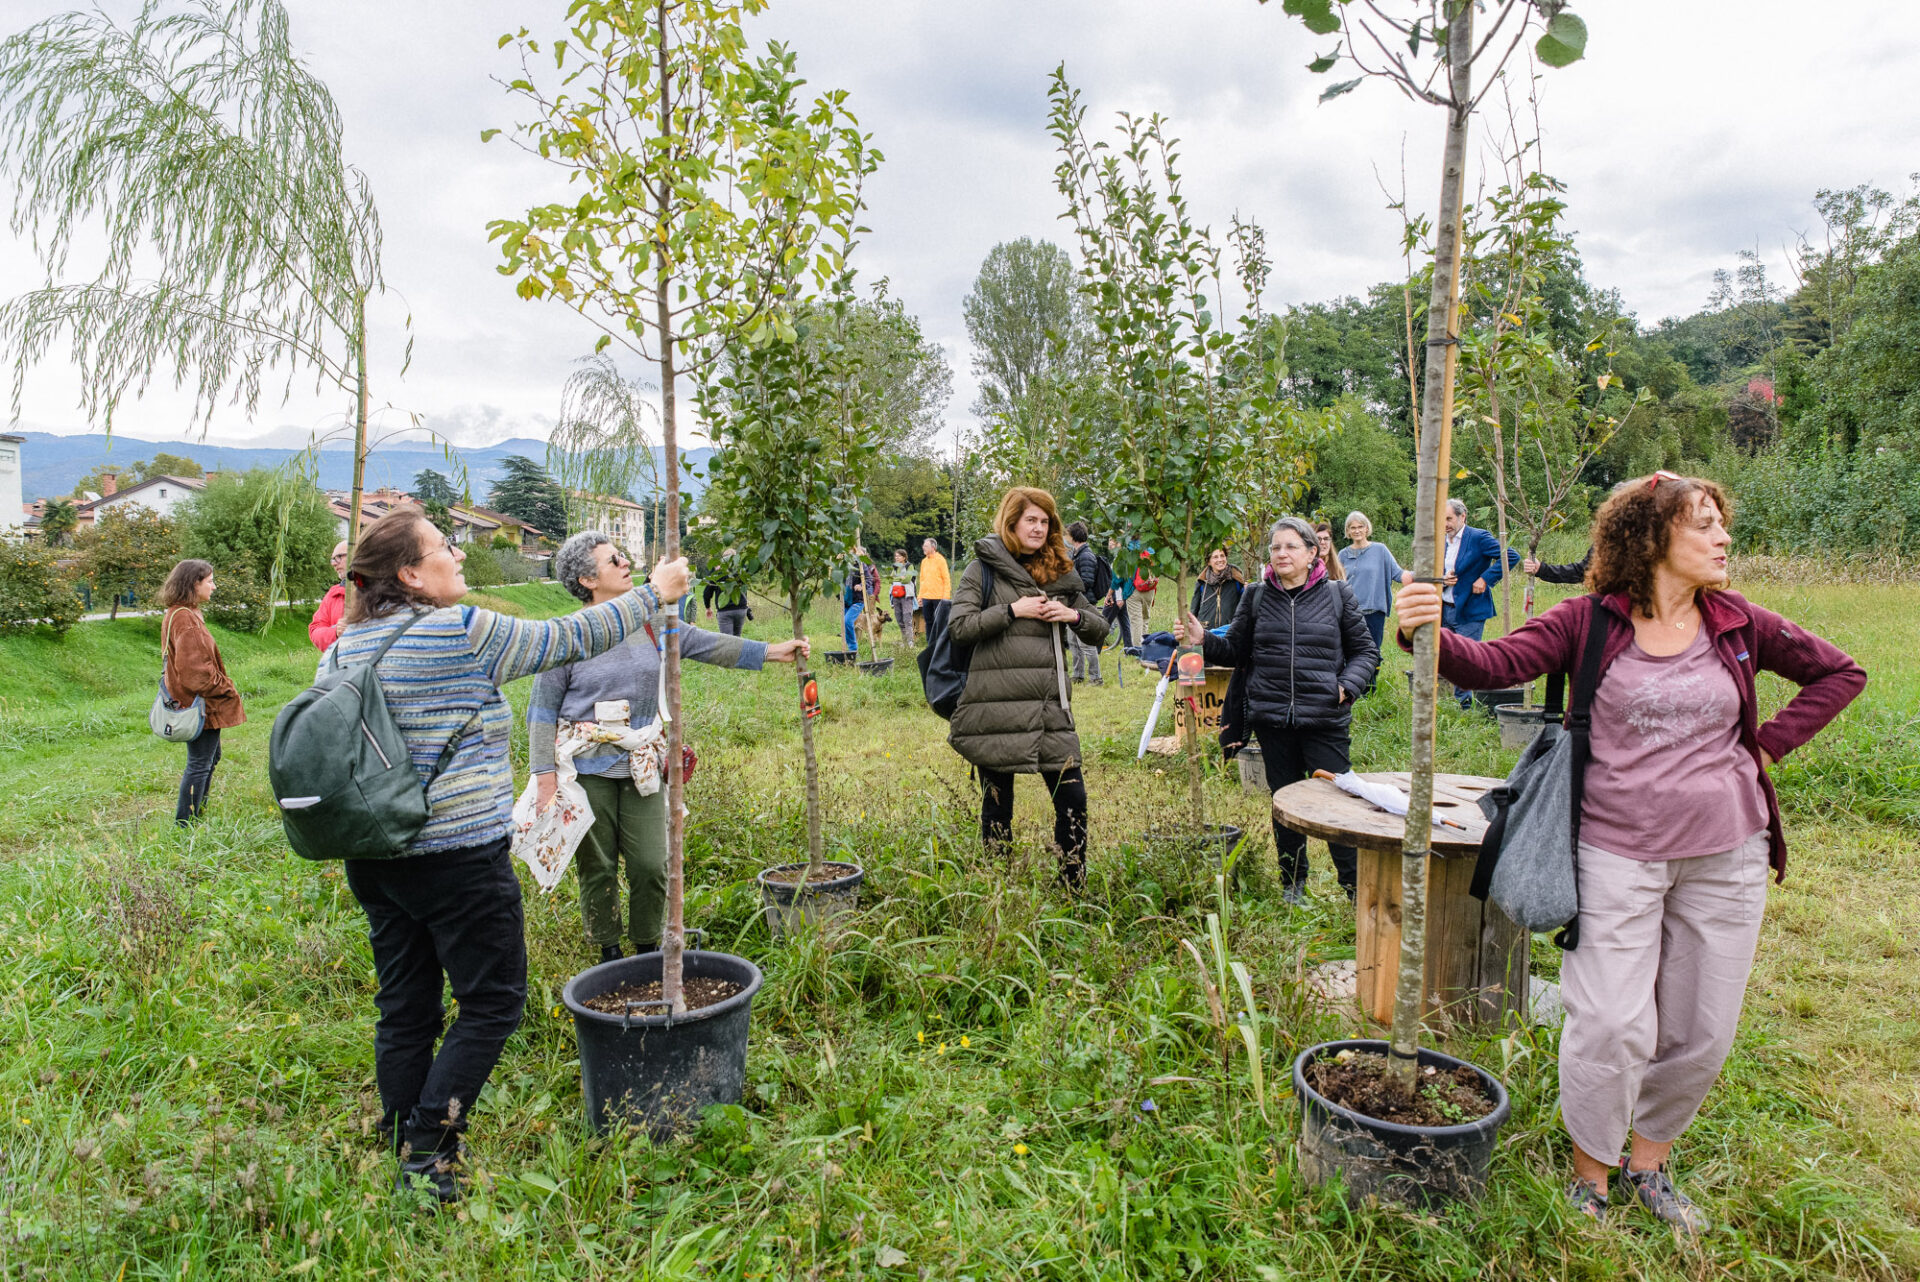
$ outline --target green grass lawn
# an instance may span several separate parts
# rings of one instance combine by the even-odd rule
[[[703,762],[690,790],[689,923],[764,967],[744,1100],[674,1144],[585,1133],[570,1022],[556,1012],[559,987],[589,960],[570,878],[553,897],[528,888],[530,1010],[476,1110],[477,1189],[458,1212],[427,1217],[391,1196],[391,1162],[371,1136],[373,979],[363,920],[337,868],[289,856],[265,784],[265,745],[274,710],[312,676],[303,617],[284,617],[263,637],[218,634],[252,720],[228,735],[206,822],[183,836],[170,823],[182,753],[145,732],[159,645],[157,620],[134,619],[0,641],[0,1039],[0,1279],[789,1277],[1526,1279],[1920,1277],[1920,840],[1920,587],[1754,585],[1750,593],[1854,652],[1872,673],[1867,694],[1828,733],[1777,769],[1794,855],[1788,882],[1774,890],[1738,1047],[1699,1121],[1675,1151],[1678,1175],[1723,1226],[1696,1248],[1681,1248],[1632,1211],[1601,1231],[1576,1224],[1558,1203],[1570,1155],[1555,1114],[1555,1034],[1544,1029],[1454,1033],[1447,1046],[1501,1073],[1515,1096],[1485,1201],[1434,1215],[1347,1206],[1297,1180],[1287,1069],[1295,1050],[1350,1027],[1302,995],[1305,968],[1353,952],[1352,917],[1315,842],[1311,907],[1290,912],[1277,901],[1262,803],[1216,773],[1208,805],[1262,837],[1257,865],[1234,894],[1230,949],[1252,969],[1266,1031],[1264,1115],[1239,1048],[1226,1065],[1184,937],[1200,942],[1215,899],[1210,870],[1142,847],[1140,833],[1178,821],[1186,783],[1177,767],[1132,758],[1153,685],[1144,673],[1076,694],[1092,802],[1092,879],[1083,899],[1051,890],[1050,813],[1032,783],[1019,789],[1019,847],[1006,865],[982,859],[969,774],[922,703],[907,650],[889,678],[825,670],[819,736],[831,853],[870,869],[863,909],[846,932],[775,948],[758,918],[753,874],[802,852],[804,776],[788,670],[743,675],[690,665],[686,720]],[[1355,767],[1391,770],[1406,761],[1405,660],[1397,653],[1355,722]],[[1512,764],[1489,723],[1442,709],[1442,768],[1499,774]],[[552,584],[495,590],[483,602],[539,617],[570,606]],[[837,648],[837,620],[823,607],[808,628],[819,649]],[[754,635],[784,635],[785,618],[762,606]],[[1558,959],[1542,942],[1534,969],[1551,976]]]

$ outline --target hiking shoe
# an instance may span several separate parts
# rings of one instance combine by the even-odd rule
[[[602,964],[621,959],[623,955],[622,949],[618,943],[601,946],[599,959]]]
[[[1568,1203],[1572,1210],[1597,1224],[1604,1222],[1609,1204],[1607,1194],[1583,1179],[1576,1178],[1569,1186],[1566,1195]]]
[[[1283,899],[1285,904],[1292,907],[1305,906],[1306,896],[1304,884],[1295,883],[1284,886]]]
[[[411,1154],[402,1159],[396,1179],[396,1191],[404,1197],[414,1197],[421,1194],[430,1195],[438,1205],[447,1205],[461,1200],[465,1193],[465,1151],[463,1145],[452,1151]]]
[[[1647,1171],[1624,1169],[1623,1174],[1634,1190],[1637,1200],[1657,1218],[1685,1236],[1696,1237],[1709,1230],[1710,1223],[1697,1204],[1674,1188],[1664,1165]]]

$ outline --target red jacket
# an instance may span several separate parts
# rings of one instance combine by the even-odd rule
[[[1730,590],[1698,594],[1703,624],[1722,662],[1732,674],[1741,700],[1742,741],[1758,762],[1762,750],[1777,763],[1824,728],[1866,687],[1866,672],[1842,650]],[[1589,596],[1567,599],[1505,637],[1480,643],[1444,630],[1440,632],[1439,674],[1463,689],[1495,689],[1517,685],[1554,672],[1573,672],[1583,651],[1592,609]],[[1771,671],[1802,687],[1792,700],[1765,724],[1758,724],[1755,677],[1759,670]],[[1779,805],[1772,781],[1763,765],[1760,774],[1769,812],[1770,860],[1778,881],[1784,877],[1786,854]],[[1602,655],[1602,675],[1634,637],[1630,626],[1614,628]],[[1624,593],[1607,596],[1601,606],[1630,625],[1630,598]]]
[[[338,636],[344,612],[345,591],[343,585],[335,584],[324,596],[309,625],[310,640],[322,652],[332,645]]]

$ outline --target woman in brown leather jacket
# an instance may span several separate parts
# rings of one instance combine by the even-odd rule
[[[183,827],[204,810],[212,774],[220,758],[220,731],[244,723],[246,716],[241,697],[227,673],[200,611],[215,589],[214,568],[205,560],[187,559],[174,566],[162,588],[164,677],[172,698],[185,705],[197,697],[205,702],[205,721],[201,733],[188,744],[188,755],[178,792],[176,824]]]

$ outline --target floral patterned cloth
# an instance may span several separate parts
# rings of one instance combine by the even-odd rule
[[[665,725],[658,721],[638,729],[620,725],[560,721],[554,754],[556,785],[554,800],[544,811],[539,808],[537,778],[530,777],[513,810],[511,853],[528,864],[541,891],[551,892],[559,883],[596,818],[579,779],[572,757],[591,744],[614,744],[629,751],[634,788],[643,796],[659,792],[663,776],[667,745]]]

